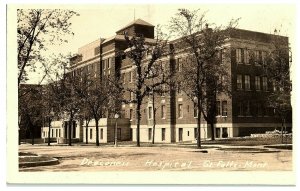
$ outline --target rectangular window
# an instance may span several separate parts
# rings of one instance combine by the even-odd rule
[[[182,58],[178,58],[177,60],[178,70],[180,73],[182,70]]]
[[[130,92],[130,101],[134,100],[134,93],[132,92]]]
[[[227,138],[228,136],[228,129],[226,128],[222,128],[222,138]]]
[[[262,78],[263,82],[263,90],[266,91],[268,90],[267,83],[267,77],[264,77]]]
[[[244,60],[245,64],[249,64],[249,50],[248,49],[244,49]]]
[[[240,49],[236,49],[236,61],[238,64],[242,64],[242,49],[238,48]]]
[[[194,128],[194,138],[197,139],[197,128]]]
[[[182,111],[183,107],[182,104],[179,104],[178,107],[178,117],[181,118],[183,117],[183,109]]]
[[[237,75],[237,89],[242,89],[242,75]]]
[[[133,109],[130,109],[129,112],[129,119],[132,120],[133,118]]]
[[[276,85],[276,83],[274,79],[272,82],[273,92],[275,92],[277,90]]]
[[[90,129],[90,139],[92,139],[92,135],[93,135],[92,129]]]
[[[220,128],[216,128],[216,138],[220,138],[221,135]]]
[[[107,69],[106,68],[106,60],[103,60],[102,62],[103,66],[103,70]]]
[[[58,137],[61,137],[61,129],[59,129],[58,132],[58,134],[59,132]]]
[[[51,129],[51,135],[52,133],[51,137],[54,137],[54,129]]]
[[[151,140],[152,138],[152,128],[148,128],[148,140]]]
[[[221,108],[220,101],[217,101],[216,104],[216,114],[217,116],[221,116]]]
[[[245,90],[250,90],[250,76],[249,75],[245,75]]]
[[[163,128],[162,129],[162,141],[165,141],[165,130],[167,129]]]
[[[258,103],[256,105],[256,115],[258,116],[262,116],[262,104]]]
[[[194,111],[193,109],[194,113],[193,111],[194,115],[194,118],[197,118],[198,116],[198,109],[196,104],[194,104]]]
[[[262,51],[262,63],[265,64],[266,62],[267,52],[266,51]]]
[[[222,101],[222,116],[227,116],[227,101]]]
[[[255,86],[256,90],[259,90],[257,91],[261,90],[260,76],[259,78],[259,76],[255,76]]]
[[[255,64],[259,64],[260,60],[260,51],[256,50],[254,52],[254,58]]]
[[[103,128],[101,128],[100,131],[100,139],[103,139]]]
[[[124,85],[126,82],[126,77],[125,72],[122,76],[122,81]]]
[[[161,96],[165,96],[166,90],[166,85],[164,84],[162,84],[161,89]]]
[[[242,102],[239,102],[238,105],[238,116],[243,116],[243,106]]]
[[[151,105],[149,108],[148,106],[148,119],[153,119],[153,109]]]
[[[107,68],[109,69],[111,66],[111,58],[108,58],[107,61]]]
[[[131,83],[133,80],[132,70],[131,72],[130,70],[129,75],[129,82]]]
[[[165,105],[162,105],[161,108],[161,118],[164,119],[166,118],[166,114],[165,111],[166,113],[165,109]]]
[[[56,134],[55,134],[57,138],[58,136],[58,129],[56,129]]]
[[[245,115],[247,116],[251,116],[250,109],[250,101],[246,101],[245,108]]]

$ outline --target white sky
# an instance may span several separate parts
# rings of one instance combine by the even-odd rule
[[[79,7],[74,7],[77,12],[81,15],[72,19],[72,28],[75,35],[68,44],[62,46],[62,51],[70,51],[74,54],[79,47],[84,45],[97,39],[100,37],[107,38],[114,35],[116,31],[130,22],[134,20],[134,9],[135,11],[135,18],[140,18],[154,25],[167,25],[170,19],[176,12],[178,8],[198,9],[199,8],[204,11],[208,10],[207,17],[208,22],[225,25],[232,19],[240,18],[239,27],[240,28],[268,33],[272,33],[275,28],[281,28],[282,32],[281,34],[287,36],[292,37],[294,32],[295,24],[295,6],[289,5],[274,4],[272,5],[261,4],[257,5],[247,5],[243,4],[238,5],[222,4],[194,4],[190,5],[178,4],[153,4],[151,5],[105,5],[89,6],[82,9],[76,9]]]
[[[214,23],[218,25],[225,25],[232,19],[242,18],[240,19],[238,28],[263,32],[272,34],[275,28],[281,29],[281,35],[288,36],[292,47],[294,47],[295,33],[296,8],[294,5],[280,4],[148,4],[97,4],[93,5],[73,5],[57,6],[55,7],[75,10],[81,16],[74,16],[71,21],[72,23],[72,30],[75,34],[73,37],[68,37],[69,42],[60,46],[50,47],[48,53],[77,53],[79,47],[83,46],[99,38],[107,38],[115,35],[116,31],[134,20],[134,9],[135,11],[135,19],[140,18],[154,25],[166,25],[169,23],[170,19],[176,12],[178,8],[199,9],[203,11],[207,11],[207,19],[210,23]],[[31,75],[30,83],[35,83],[39,78],[36,73]]]

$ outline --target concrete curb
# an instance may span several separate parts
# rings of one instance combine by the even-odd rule
[[[59,163],[58,159],[57,158],[53,158],[47,161],[30,162],[19,162],[19,168],[22,167],[29,167],[44,166],[55,165]]]

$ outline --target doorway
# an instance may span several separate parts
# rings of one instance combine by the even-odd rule
[[[183,139],[183,128],[179,128],[179,141],[182,141]]]

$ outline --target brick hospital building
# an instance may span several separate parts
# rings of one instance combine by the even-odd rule
[[[266,95],[270,92],[276,89],[263,74],[262,65],[264,61],[267,51],[270,47],[270,41],[272,35],[259,32],[236,29],[224,46],[226,46],[230,56],[226,60],[226,64],[231,78],[232,96],[220,95],[217,96],[217,112],[215,128],[215,134],[216,138],[220,138],[224,135],[230,137],[247,136],[253,133],[260,133],[281,128],[281,121],[274,114],[274,110],[266,106]],[[141,34],[145,37],[145,41],[150,43],[155,42],[154,35],[154,26],[147,22],[140,19],[138,19],[117,31],[115,35],[109,38],[100,38],[78,49],[78,56],[71,58],[71,66],[73,75],[77,75],[83,72],[95,77],[108,76],[117,78],[123,81],[123,86],[130,86],[134,83],[135,77],[135,69],[134,65],[130,59],[119,56],[118,52],[123,51],[128,48],[127,44],[124,37],[124,31],[130,36],[137,34]],[[197,112],[192,101],[181,91],[175,91],[157,95],[155,99],[157,108],[156,119],[155,142],[169,142],[192,141],[196,140],[197,126]],[[118,139],[136,141],[136,130],[135,107],[133,103],[120,105],[122,113],[118,130]],[[145,98],[142,107],[142,114],[140,130],[140,138],[141,142],[149,142],[152,140],[153,110],[150,99]],[[187,59],[186,54],[179,45],[179,39],[168,42],[174,49],[173,53],[162,57],[159,62],[171,66],[178,66],[185,63]],[[100,143],[113,141],[114,125],[116,119],[104,118],[100,120],[99,135]],[[87,135],[90,142],[95,142],[95,122],[91,121],[89,125],[88,134],[86,134],[84,123],[76,122],[72,136],[80,141],[84,141]],[[207,122],[201,117],[201,138],[205,139],[211,137],[211,132]],[[59,137],[67,136],[67,133],[61,133],[55,136],[55,129],[52,137]],[[66,131],[63,122],[59,125],[53,126]],[[43,131],[45,131],[44,135],[47,135],[47,127],[43,127],[42,134],[43,139]],[[281,37],[286,43],[288,46],[288,37]],[[291,131],[291,118],[287,125]],[[129,92],[124,95],[127,98],[131,96]]]

